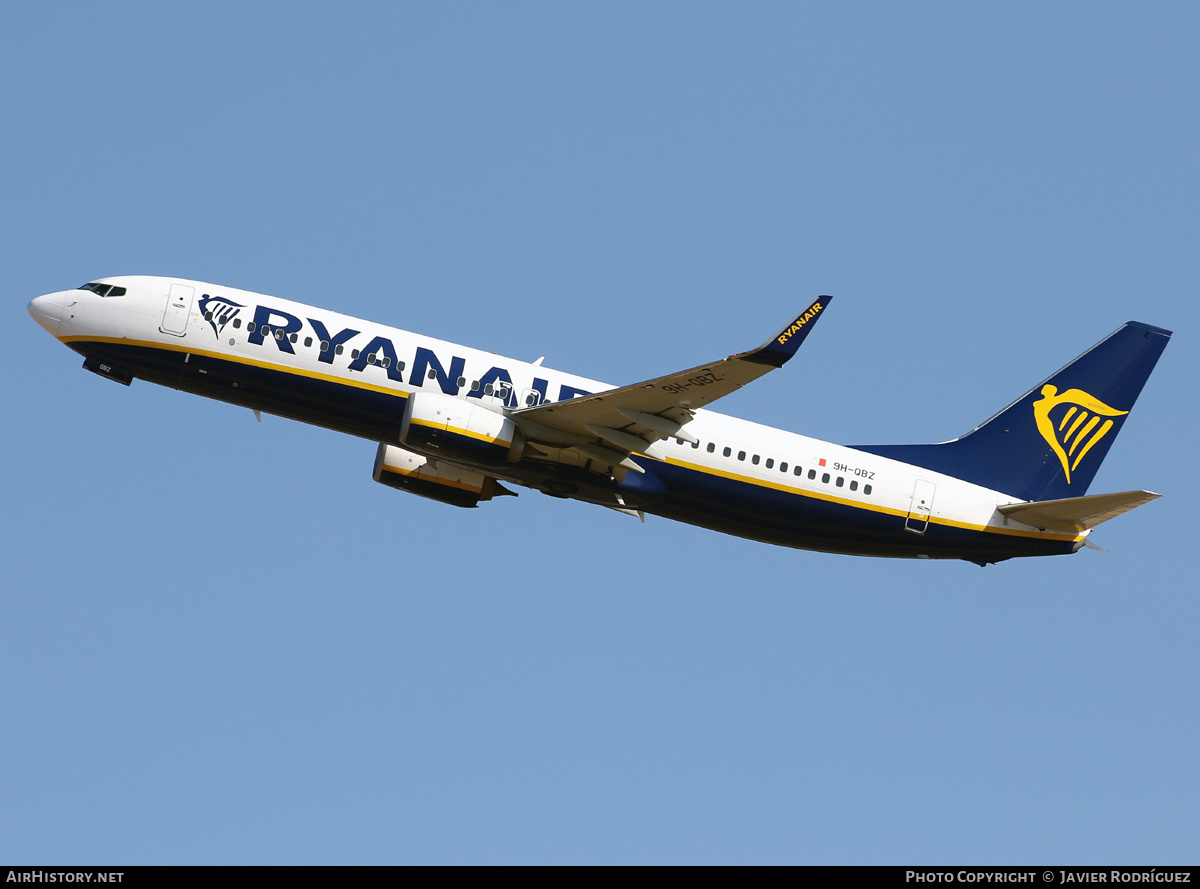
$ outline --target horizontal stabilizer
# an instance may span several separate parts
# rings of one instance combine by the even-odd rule
[[[1046,530],[1077,531],[1087,530],[1161,496],[1155,493],[1146,491],[1127,492],[1093,495],[1073,498],[1012,504],[998,507],[999,512],[1022,523]]]

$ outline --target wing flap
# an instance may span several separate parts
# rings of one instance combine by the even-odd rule
[[[1076,531],[1087,530],[1162,496],[1148,491],[1132,491],[1126,492],[1005,505],[997,508],[1000,513],[1025,524],[1047,530]]]

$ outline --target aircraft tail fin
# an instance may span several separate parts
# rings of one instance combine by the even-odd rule
[[[1078,498],[1085,494],[1173,332],[1132,320],[966,435],[946,443],[930,445],[868,446],[858,449],[930,469],[1029,501]]]

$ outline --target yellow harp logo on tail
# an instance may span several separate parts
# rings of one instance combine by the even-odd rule
[[[1055,385],[1047,384],[1041,390],[1042,398],[1032,404],[1038,430],[1060,459],[1068,485],[1071,481],[1071,474],[1087,454],[1111,429],[1114,424],[1112,419],[1101,419],[1126,415],[1128,411],[1115,410],[1081,389],[1071,389],[1059,394]],[[1066,408],[1060,412],[1055,409],[1060,407]]]

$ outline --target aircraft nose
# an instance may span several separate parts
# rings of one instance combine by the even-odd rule
[[[29,314],[35,321],[52,335],[57,336],[64,305],[63,293],[59,292],[38,296],[31,301],[28,307]]]

